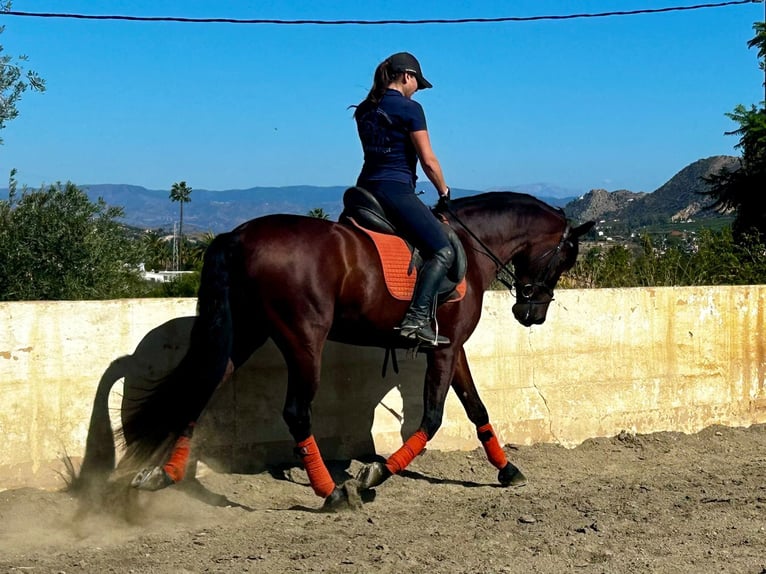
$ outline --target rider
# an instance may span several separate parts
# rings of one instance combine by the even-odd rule
[[[374,74],[373,85],[366,98],[355,109],[354,116],[364,153],[364,163],[356,184],[375,196],[402,236],[420,250],[424,263],[418,274],[412,302],[398,329],[403,337],[431,346],[447,345],[451,342],[432,328],[431,322],[435,314],[437,291],[455,257],[450,241],[441,224],[431,211],[415,194],[416,169],[419,158],[423,170],[442,199],[449,200],[449,188],[446,184],[440,165],[432,149],[423,108],[411,98],[417,90],[431,88],[432,84],[424,78],[418,60],[409,52],[401,52],[392,55],[378,65]]]

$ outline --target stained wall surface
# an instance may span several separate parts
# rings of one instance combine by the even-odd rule
[[[552,442],[572,447],[591,437],[615,435],[622,431],[644,433],[667,430],[693,433],[712,424],[743,426],[766,422],[764,335],[764,301],[766,286],[746,286],[558,291],[545,324],[526,329],[514,321],[508,292],[487,292],[481,322],[466,346],[471,370],[502,443]],[[63,455],[78,463],[83,454],[98,382],[113,386],[108,398],[113,426],[118,426],[122,396],[169,371],[184,353],[195,310],[194,299],[145,299],[98,302],[0,302],[0,489],[21,486],[60,487]],[[425,359],[398,353],[398,375],[390,360],[383,378],[384,351],[329,343],[324,353],[322,385],[313,409],[315,434],[325,457],[339,459],[394,451],[420,423]],[[254,472],[268,464],[293,462],[292,442],[281,417],[286,381],[284,362],[274,346],[267,343],[229,382],[218,390],[195,435],[200,460],[221,471]],[[477,448],[475,433],[455,395],[450,393],[441,430],[428,448],[450,450]]]

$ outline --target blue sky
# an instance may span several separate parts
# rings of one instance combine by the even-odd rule
[[[162,190],[183,179],[194,189],[234,189],[260,186],[353,184],[363,158],[348,106],[365,98],[376,64],[395,51],[413,51],[434,88],[414,95],[425,107],[431,139],[450,186],[480,190],[542,182],[578,191],[597,188],[653,191],[689,163],[714,154],[735,154],[736,137],[723,134],[737,126],[724,115],[740,103],[748,105],[763,101],[763,73],[758,69],[756,52],[745,45],[753,35],[752,23],[764,19],[763,3],[662,14],[538,22],[401,26],[300,26],[118,22],[31,18],[0,15],[0,43],[7,55],[27,54],[30,66],[48,81],[46,94],[26,93],[19,105],[20,115],[0,133],[0,188],[12,168],[18,169],[18,182],[34,187],[67,179],[77,184],[126,183]],[[428,0],[261,2],[194,0],[159,1],[153,0],[13,0],[13,11],[236,18],[323,19],[451,18],[550,15],[691,5],[691,1],[557,1],[472,2]]]

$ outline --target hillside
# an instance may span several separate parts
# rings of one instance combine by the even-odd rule
[[[565,206],[565,211],[570,218],[579,221],[613,219],[621,217],[621,213],[634,201],[647,195],[646,193],[621,190],[610,192],[604,189],[593,189],[581,197],[576,199]]]
[[[705,208],[712,202],[703,193],[709,189],[703,178],[717,172],[723,167],[734,169],[739,165],[739,159],[731,156],[713,156],[708,158],[701,159],[685,167],[659,188],[651,193],[639,193],[623,190],[611,192],[601,189],[595,189],[567,204],[564,209],[568,216],[578,221],[591,219],[598,221],[619,222],[627,227],[634,228],[650,224],[683,221],[693,218],[717,218],[721,215]]]

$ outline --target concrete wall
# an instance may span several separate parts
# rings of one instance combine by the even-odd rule
[[[513,320],[509,293],[487,293],[481,323],[466,347],[475,379],[502,442],[521,444],[552,441],[571,447],[591,437],[615,435],[624,429],[642,433],[666,430],[693,432],[712,424],[740,426],[766,422],[763,286],[598,290],[559,290],[545,324],[527,330]],[[184,351],[196,303],[190,299],[0,303],[0,488],[60,485],[61,456],[67,454],[77,463],[83,453],[91,409],[99,380],[118,381],[110,396],[113,424],[118,424],[121,397],[173,367]],[[325,351],[323,383],[314,407],[315,432],[326,458],[343,458],[376,451],[384,455],[394,450],[420,422],[424,358],[399,355],[400,373],[382,377],[383,351],[332,344]],[[215,397],[195,436],[199,457],[216,469],[243,472],[255,471],[270,463],[292,461],[292,442],[280,417],[285,385],[284,363],[275,348],[269,344],[259,351]],[[457,399],[450,394],[442,428],[430,447],[440,449],[471,449],[479,445]]]

